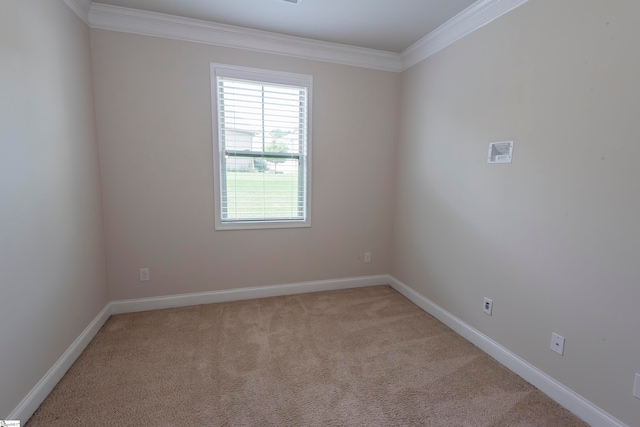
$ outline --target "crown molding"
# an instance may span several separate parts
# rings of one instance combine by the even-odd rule
[[[404,71],[471,33],[527,2],[529,0],[479,0],[412,45],[400,54],[333,43],[222,24],[206,21],[91,2],[91,0],[63,0],[84,20],[93,28],[179,40],[295,57],[394,72]],[[85,10],[87,18],[83,18]]]
[[[529,0],[479,0],[406,49],[401,55],[402,67],[403,71],[413,66],[469,34],[486,25],[505,14],[527,2]]]
[[[73,10],[77,15],[81,19],[89,26],[89,15],[92,4],[92,0],[63,0],[65,4]]]
[[[94,28],[194,42],[226,47],[243,49],[335,63],[389,71],[400,72],[402,66],[400,54],[356,47],[284,35],[206,21],[97,3],[93,3],[89,15],[90,26]]]

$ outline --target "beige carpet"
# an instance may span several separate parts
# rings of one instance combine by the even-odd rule
[[[381,286],[118,315],[111,318],[29,421],[28,427],[48,426],[449,426],[585,426],[581,421],[387,286]]]

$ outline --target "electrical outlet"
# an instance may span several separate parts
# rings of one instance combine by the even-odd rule
[[[485,297],[484,299],[483,310],[484,312],[490,316],[492,315],[492,308],[493,300],[490,299]]]
[[[640,399],[640,374],[636,373],[635,376],[634,386],[633,395],[634,396],[639,399]]]
[[[371,261],[371,252],[365,252],[364,255],[364,262],[366,263],[370,263]]]
[[[553,351],[561,355],[563,355],[564,348],[565,338],[555,333],[552,333],[551,348]]]
[[[141,268],[139,271],[139,281],[143,282],[144,281],[149,281],[149,268]]]

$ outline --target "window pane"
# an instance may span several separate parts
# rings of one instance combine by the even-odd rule
[[[226,156],[226,185],[222,200],[222,215],[224,219],[233,220],[297,219],[303,219],[303,213],[301,209],[304,195],[299,174],[298,159],[257,158],[234,156]]]
[[[251,82],[228,79],[219,79],[220,102],[219,121],[223,129],[225,140],[225,148],[232,150],[241,150],[264,151],[276,142],[277,147],[271,147],[270,151],[277,151],[285,147],[283,152],[304,154],[306,135],[306,88],[264,84],[257,82]]]

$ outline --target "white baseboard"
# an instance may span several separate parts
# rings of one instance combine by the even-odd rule
[[[305,282],[290,284],[255,287],[197,293],[183,294],[149,298],[115,301],[111,303],[111,314],[118,314],[187,306],[269,297],[332,290],[389,284],[389,275],[379,275],[329,280]]]
[[[24,398],[14,410],[9,415],[7,419],[14,420],[21,420],[23,424],[28,420],[80,355],[111,315],[110,307],[110,303],[108,303],[63,354],[42,378]]]
[[[491,356],[506,367],[536,387],[555,401],[593,427],[629,427],[570,389],[566,387],[482,333],[461,320],[392,276],[388,276],[388,283],[395,289],[425,311]]]
[[[7,419],[20,420],[24,422],[29,419],[98,332],[112,314],[117,314],[194,305],[287,295],[389,284],[390,276],[386,275],[369,276],[288,284],[217,291],[118,301],[108,303],[44,376],[10,414]]]
[[[388,284],[421,308],[546,394],[561,405],[572,412],[593,427],[628,427],[623,423],[555,380],[496,342],[464,322],[390,275],[378,275],[361,277],[237,289],[109,302],[15,409],[9,414],[8,419],[28,420],[75,361],[111,315],[116,314],[212,303],[287,295]]]

